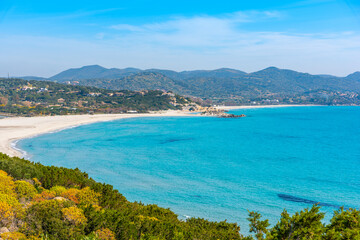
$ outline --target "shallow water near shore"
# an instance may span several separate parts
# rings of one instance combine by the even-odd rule
[[[290,107],[288,108],[246,109],[230,111],[237,114],[246,114],[247,118],[226,119],[210,117],[168,117],[125,119],[82,126],[19,141],[17,146],[26,151],[31,160],[45,164],[73,168],[77,167],[86,172],[96,180],[113,185],[131,201],[138,201],[157,204],[163,207],[169,207],[183,218],[190,217],[200,217],[218,221],[226,219],[231,222],[238,222],[243,230],[247,230],[247,210],[257,210],[274,225],[285,207],[291,214],[317,202],[327,214],[327,220],[331,217],[333,211],[340,206],[360,208],[360,107]]]

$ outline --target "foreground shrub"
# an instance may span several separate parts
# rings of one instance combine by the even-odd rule
[[[26,236],[23,234],[19,232],[9,232],[1,234],[1,238],[4,240],[27,240]]]
[[[21,215],[22,210],[21,206],[19,202],[16,198],[11,195],[8,195],[0,193],[0,221],[2,226],[9,226],[17,214]]]
[[[15,190],[18,196],[18,198],[26,198],[24,199],[29,200],[31,199],[38,193],[35,187],[31,184],[25,181],[15,181]]]
[[[43,190],[43,192],[39,194],[37,194],[33,197],[33,201],[35,202],[39,202],[47,200],[51,200],[51,199],[55,198],[56,194],[53,192],[49,190]]]
[[[61,194],[61,198],[62,197],[69,199],[69,200],[75,202],[73,203],[79,204],[78,194],[80,191],[79,189],[71,188],[69,189],[68,189]]]
[[[110,230],[106,228],[101,228],[103,229],[100,229],[95,232],[95,236],[100,240],[115,240],[115,234]]]
[[[24,233],[28,235],[32,235],[39,236],[42,234],[46,234],[53,237],[51,239],[73,239],[76,235],[69,224],[65,221],[63,216],[62,209],[68,207],[70,207],[69,202],[53,200],[45,200],[40,202],[34,202],[28,209],[25,217],[26,229],[24,229]]]
[[[326,228],[326,234],[324,238],[325,239],[329,240],[334,239],[360,239],[360,211],[355,209],[351,209],[345,210],[342,208],[334,212],[334,215],[330,222],[330,223]]]
[[[0,217],[1,225],[4,226],[8,226],[14,217],[15,213],[14,214],[14,210],[12,206],[6,202],[0,200]]]
[[[0,171],[0,194],[4,194],[14,196],[16,195],[15,190],[15,185],[13,181],[13,178],[11,177],[5,172],[1,170]]]
[[[76,194],[76,198],[77,197],[79,204],[81,204],[86,206],[89,205],[98,205],[99,203],[99,198],[101,194],[97,193],[89,188],[90,187],[86,187],[82,189]]]
[[[62,213],[63,213],[65,219],[71,223],[75,225],[78,225],[83,224],[86,222],[86,218],[84,215],[82,210],[74,206],[72,207],[62,209]]]
[[[51,188],[50,191],[55,193],[56,196],[62,196],[60,195],[66,191],[68,190],[64,187],[62,186],[55,186]]]

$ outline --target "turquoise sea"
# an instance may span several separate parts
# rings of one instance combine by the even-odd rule
[[[329,219],[333,211],[340,206],[360,208],[360,107],[289,107],[282,108],[237,110],[232,113],[245,113],[247,118],[231,119],[224,119],[212,117],[162,117],[127,119],[81,126],[20,141],[17,146],[26,151],[30,159],[48,165],[54,165],[80,169],[89,173],[95,180],[112,184],[131,201],[140,201],[144,203],[154,203],[164,207],[169,207],[183,218],[194,216],[220,221],[226,219],[231,222],[238,222],[243,230],[247,230],[247,210],[257,210],[273,224],[278,220],[281,212],[285,208],[292,213],[319,202]]]

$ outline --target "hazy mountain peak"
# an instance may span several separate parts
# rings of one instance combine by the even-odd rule
[[[272,66],[269,67],[264,69],[262,70],[264,71],[281,71],[282,69]]]
[[[88,66],[84,66],[80,68],[77,69],[107,69],[99,65],[86,65]]]
[[[141,72],[141,70],[140,69],[132,68],[128,68],[122,69],[114,68],[108,69],[103,67],[99,65],[87,65],[89,66],[84,66],[80,68],[74,68],[66,70],[50,78],[50,79],[54,80],[65,81],[73,80],[90,79],[103,78],[107,79],[111,79],[118,78],[130,75],[136,73]]]
[[[242,74],[246,74],[246,72],[235,69],[227,68],[221,68],[213,70],[215,72],[226,72],[233,73]]]
[[[350,74],[346,77],[347,79],[360,81],[360,71],[358,71],[353,73],[351,74]]]

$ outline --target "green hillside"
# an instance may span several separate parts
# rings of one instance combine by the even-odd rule
[[[130,68],[126,69],[108,69],[97,66],[87,66],[77,69],[72,69],[65,71],[50,78],[51,81],[66,82],[77,85],[81,85],[92,86],[115,90],[120,90],[125,89],[130,90],[161,89],[174,92],[182,95],[186,95],[210,100],[214,103],[249,104],[256,102],[256,104],[274,104],[278,103],[287,104],[326,104],[330,105],[345,104],[349,104],[360,105],[360,100],[359,96],[360,90],[360,76],[358,72],[345,77],[337,77],[329,75],[314,75],[272,67],[253,73],[247,73],[237,70],[224,68],[215,70],[201,70],[177,72],[176,71],[156,69],[142,70]]]
[[[191,101],[178,95],[164,91],[154,90],[133,91],[125,90],[114,91],[94,87],[78,86],[56,83],[48,81],[29,81],[18,79],[0,79],[0,112],[3,113],[19,115],[56,115],[73,114],[96,113],[125,113],[129,111],[144,112],[173,109],[182,109],[183,106],[191,103]]]
[[[317,206],[298,212],[291,216],[284,210],[276,226],[269,227],[268,220],[261,219],[261,215],[256,212],[249,212],[249,221],[250,231],[256,236],[241,233],[240,228],[236,223],[220,222],[213,222],[198,218],[190,218],[185,221],[179,220],[177,215],[169,209],[160,208],[156,205],[145,205],[141,203],[130,202],[110,185],[96,182],[78,169],[69,169],[60,167],[46,166],[0,153],[0,238],[12,240],[35,239],[66,240],[70,239],[127,240],[133,239],[146,240],[244,240],[259,239],[276,240],[283,239],[294,240],[303,239],[324,240],[360,239],[360,211],[353,209],[340,209],[334,212],[334,216],[329,224],[322,224],[324,215]]]

